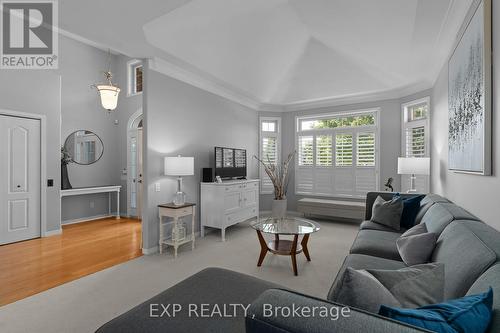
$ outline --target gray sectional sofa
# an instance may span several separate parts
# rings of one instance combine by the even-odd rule
[[[379,194],[385,199],[392,198],[393,193],[381,192],[372,192],[367,194],[366,221],[361,224],[360,229],[351,249],[325,298],[320,299],[298,293],[256,278],[231,271],[215,268],[205,269],[102,326],[97,332],[237,332],[268,333],[343,332],[347,333],[370,332],[390,333],[403,332],[429,332],[424,330],[354,308],[350,309],[349,317],[340,316],[334,321],[331,317],[269,316],[264,311],[265,306],[286,307],[303,307],[329,309],[333,313],[344,306],[335,302],[341,287],[342,277],[348,266],[357,269],[397,269],[405,267],[396,248],[396,240],[404,230],[396,231],[370,221],[372,204]],[[432,256],[432,261],[444,263],[445,271],[445,298],[449,299],[485,292],[491,286],[494,292],[493,317],[488,333],[500,332],[500,232],[484,223],[464,209],[437,195],[430,194],[423,199],[417,218],[417,223],[425,223],[428,230],[439,234],[438,242]],[[174,317],[150,317],[151,304],[180,304],[186,310],[190,303],[218,305],[242,303],[249,306],[246,313],[241,309],[235,316],[228,318],[206,318],[190,316],[187,310],[181,311]]]

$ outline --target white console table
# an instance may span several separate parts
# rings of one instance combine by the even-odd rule
[[[101,193],[108,193],[108,199],[109,215],[112,216],[111,205],[111,193],[116,192],[117,203],[116,206],[116,219],[120,219],[120,198],[119,200],[121,185],[113,185],[111,186],[84,187],[68,189],[60,191],[60,197],[72,196],[81,195]]]
[[[221,239],[225,242],[225,232],[226,228],[235,224],[259,216],[259,179],[252,179],[248,180],[241,180],[225,181],[221,183],[201,183],[201,235],[203,238],[206,227],[215,228],[221,230]]]

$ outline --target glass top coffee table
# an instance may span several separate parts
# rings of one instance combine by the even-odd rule
[[[260,267],[268,251],[275,254],[291,256],[294,275],[298,275],[297,269],[296,258],[296,254],[303,252],[307,260],[311,261],[307,245],[310,234],[320,230],[320,225],[311,220],[299,217],[294,217],[290,216],[278,219],[267,216],[263,216],[251,225],[256,231],[261,246],[261,250],[257,265]],[[274,234],[274,240],[267,242],[262,233],[270,234]],[[292,240],[280,239],[280,235],[294,236]],[[298,236],[303,236],[299,245],[298,243]]]

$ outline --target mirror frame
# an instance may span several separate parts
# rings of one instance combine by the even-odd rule
[[[66,149],[66,144],[69,138],[73,135],[78,132],[84,131],[85,132],[90,132],[94,134],[99,140],[101,144],[102,148],[101,154],[99,156],[96,160],[91,163],[80,163],[74,160],[72,155],[71,157],[71,161],[76,164],[81,165],[91,165],[99,161],[102,157],[104,153],[104,144],[102,140],[98,134],[90,130],[83,129],[79,129],[72,132],[66,137],[63,147]]]

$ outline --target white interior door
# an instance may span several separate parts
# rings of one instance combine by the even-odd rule
[[[40,237],[41,206],[40,208],[41,193],[40,146],[40,120],[7,116],[0,115],[0,237],[0,244],[5,244],[33,238]]]
[[[136,205],[137,207],[136,212],[136,216],[140,218],[142,215],[142,206],[143,184],[143,132],[142,128],[139,128],[137,138],[137,172],[136,176],[137,182],[137,188]]]
[[[142,198],[143,164],[142,160],[143,158],[142,147],[143,133],[142,128],[129,131],[129,160],[128,171],[129,207],[129,216],[140,217],[142,212],[141,206],[142,204]]]

